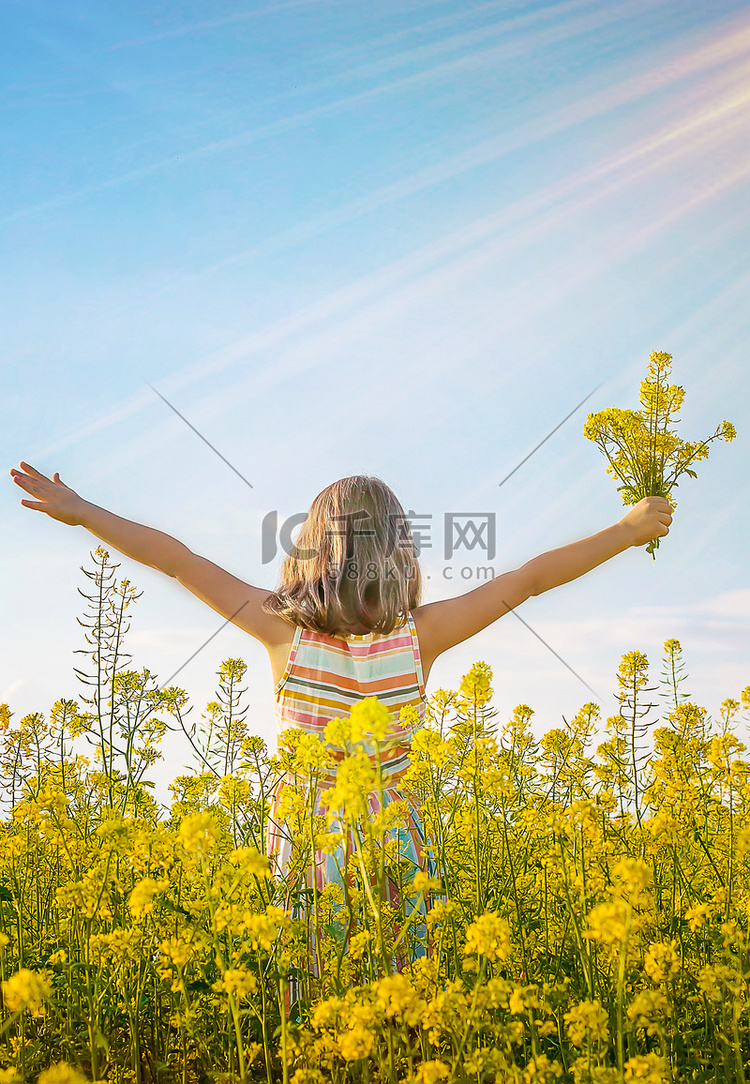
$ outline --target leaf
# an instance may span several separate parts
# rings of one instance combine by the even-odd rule
[[[106,1054],[109,1054],[110,1049],[108,1040],[104,1034],[97,1028],[94,1030],[94,1042],[95,1046]]]
[[[167,897],[164,897],[161,901],[161,905],[164,910],[174,913],[178,913],[192,920],[194,920],[191,912],[178,903],[176,903]]]

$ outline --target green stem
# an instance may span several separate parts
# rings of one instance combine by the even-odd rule
[[[617,1026],[617,1065],[620,1081],[624,1081],[624,1033],[623,1010],[625,974],[626,966],[627,950],[632,920],[632,904],[628,902],[624,936],[620,948],[616,1000]]]

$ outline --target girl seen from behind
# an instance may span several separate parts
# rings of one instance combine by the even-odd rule
[[[529,598],[579,577],[623,551],[668,534],[672,509],[666,498],[645,497],[613,525],[585,539],[543,553],[523,565],[455,598],[424,604],[418,557],[404,509],[393,491],[378,478],[360,475],[343,478],[324,489],[313,501],[291,553],[282,564],[278,589],[272,592],[248,584],[162,532],[122,518],[83,499],[55,474],[50,479],[23,461],[10,475],[29,497],[20,503],[69,525],[80,525],[122,554],[165,573],[266,647],[273,674],[277,737],[292,726],[325,741],[326,728],[375,696],[381,707],[377,727],[362,733],[371,761],[379,761],[382,785],[368,795],[370,815],[405,797],[398,786],[409,766],[410,736],[424,719],[427,699],[425,686],[436,657],[471,637]],[[333,882],[348,892],[347,861],[358,842],[349,835],[335,851],[320,849],[311,854],[285,821],[285,801],[295,780],[281,778],[272,796],[266,846],[288,906],[299,877],[314,894]],[[405,827],[393,827],[392,842],[406,865],[431,872],[429,851],[418,808],[406,801]],[[319,775],[307,812],[326,820],[328,798],[337,782],[336,767],[345,750],[328,742],[333,764]],[[425,953],[424,926],[416,925],[408,947],[412,956]],[[388,882],[388,902],[398,910],[398,885]],[[404,937],[394,963],[401,968],[407,958]],[[315,946],[311,968],[317,974],[320,966]],[[341,826],[334,819],[328,828],[333,832]]]

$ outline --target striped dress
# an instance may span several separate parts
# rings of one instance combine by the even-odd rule
[[[372,695],[387,707],[393,721],[388,740],[380,747],[384,805],[405,798],[398,785],[410,764],[409,729],[398,724],[400,710],[407,705],[416,709],[420,721],[424,720],[426,697],[419,646],[414,620],[410,613],[405,624],[386,635],[375,632],[334,637],[297,626],[285,670],[275,689],[277,736],[288,727],[299,727],[324,739],[324,728],[334,718],[346,718],[355,703]],[[272,794],[266,844],[277,877],[285,877],[294,854],[295,842],[293,829],[277,814],[281,789],[293,779],[281,778]],[[432,863],[425,852],[423,824],[418,810],[409,802],[406,828],[393,829],[389,838],[398,840],[398,851],[416,868],[432,871]],[[317,851],[306,872],[307,887],[320,889],[332,881],[344,888],[339,870],[345,866],[345,847],[351,855],[354,842],[350,836],[333,856]],[[314,814],[325,816],[327,811],[320,801],[322,792],[335,783],[335,770],[320,780],[314,800]],[[398,886],[391,882],[387,887],[389,903],[399,905]],[[371,792],[368,805],[373,814],[380,810],[380,793]],[[412,955],[424,955],[426,951],[418,946]],[[313,973],[317,975],[317,960],[310,961]],[[342,829],[336,820],[330,825],[333,831]],[[406,961],[402,955],[396,965],[402,967]]]

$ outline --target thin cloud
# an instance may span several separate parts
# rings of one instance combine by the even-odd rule
[[[616,9],[597,8],[592,14],[568,20],[535,33],[532,40],[516,40],[474,51],[467,56],[432,66],[426,70],[322,104],[301,112],[192,149],[180,148],[179,152],[102,181],[83,186],[71,192],[9,214],[2,221],[6,225],[26,218],[34,214],[67,205],[80,199],[146,178],[181,163],[181,169],[187,163],[246,146],[256,141],[285,133],[296,127],[327,116],[333,116],[392,93],[438,80],[449,80],[488,64],[495,64],[516,55],[524,55],[530,48],[538,48],[549,42],[563,40],[581,34],[587,34],[598,27],[620,18],[626,5],[621,5]],[[648,10],[652,5],[649,0],[631,0],[627,8]],[[734,37],[743,38],[743,33],[734,32]],[[568,0],[577,6],[578,0]]]
[[[331,230],[498,160],[526,146],[560,134],[581,123],[629,104],[691,76],[721,67],[721,83],[741,81],[740,104],[746,104],[746,78],[744,60],[750,46],[750,26],[738,28],[733,23],[731,29],[717,39],[645,73],[594,93],[591,88],[577,101],[503,134],[481,141],[470,148],[372,192],[346,202],[339,207],[281,232],[268,239],[214,263],[196,274],[184,277],[148,294],[149,302],[232,266],[278,252],[313,239]],[[688,118],[686,126],[664,130],[656,143],[629,150],[628,156],[601,165],[600,173],[620,169],[631,160],[668,143],[682,139],[697,120]],[[686,89],[674,108],[692,109],[694,93],[719,95],[720,91],[715,82],[709,91],[703,86],[697,91]],[[144,302],[140,299],[98,315],[95,319],[112,318],[117,312]],[[547,190],[527,204],[525,213],[532,214],[539,200],[550,200]],[[573,177],[569,183],[576,186],[596,180],[596,173],[587,177]],[[718,129],[708,133],[711,141],[726,138]],[[699,153],[694,145],[680,149],[678,153]],[[712,123],[714,115],[700,118],[697,123]],[[717,191],[726,186],[721,177],[717,181]],[[564,196],[564,187],[551,193]],[[724,102],[722,110],[737,108]],[[733,68],[725,69],[732,61],[736,62]]]
[[[188,36],[247,22],[268,15],[274,15],[281,11],[320,6],[321,0],[278,0],[273,5],[235,13],[219,18],[204,20],[194,23],[183,24],[149,35],[145,35],[135,39],[125,40],[106,47],[106,51],[116,51],[132,48],[136,48],[166,40]]]
[[[248,357],[304,337],[307,362],[295,356],[253,374],[250,383],[260,391],[315,363],[316,349],[329,350],[332,336],[350,335],[353,322],[387,318],[399,309],[441,291],[516,250],[544,236],[582,210],[618,196],[629,187],[679,165],[687,174],[709,157],[725,151],[724,165],[711,182],[675,194],[667,208],[658,207],[644,215],[644,224],[612,252],[586,264],[560,284],[559,291],[570,290],[628,252],[636,250],[687,215],[746,181],[750,159],[744,142],[739,137],[746,124],[750,99],[747,85],[735,86],[737,72],[721,70],[716,79],[704,81],[701,108],[689,97],[689,111],[620,151],[458,230],[266,326],[174,375],[167,383],[167,390],[181,389]],[[640,82],[632,80],[609,100],[620,103],[636,94],[649,92],[657,82],[716,66],[750,47],[750,26],[732,40],[712,41]],[[452,161],[357,200],[300,229],[299,236],[339,223],[446,177],[455,175],[462,157],[456,155]],[[144,395],[140,395],[76,434],[76,440],[93,434],[143,408]],[[517,310],[520,319],[550,302],[549,295],[542,292]],[[465,169],[476,163],[476,148],[462,159]],[[287,231],[275,244],[290,242],[295,231]],[[51,449],[57,451],[71,443],[65,438]],[[263,243],[249,251],[263,251]],[[336,328],[324,328],[335,320]]]
[[[9,684],[3,687],[0,693],[0,703],[8,704],[16,693],[23,688],[26,683],[26,679],[21,678],[13,681]]]

